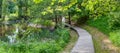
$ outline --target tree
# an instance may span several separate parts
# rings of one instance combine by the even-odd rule
[[[49,0],[49,1],[48,0],[45,0],[43,1],[43,0],[34,0],[34,4],[32,5],[31,10],[32,11],[31,14],[34,18],[41,18],[47,20],[48,19],[48,20],[55,20],[56,24],[58,24],[58,20],[60,20],[62,18],[62,16],[67,16],[69,14],[70,15],[69,11],[70,12],[70,10],[69,9],[77,3],[77,0]],[[69,16],[69,17],[71,17]],[[70,20],[70,19],[69,19]],[[70,22],[70,21],[69,22]]]
[[[115,11],[117,7],[116,8],[117,1],[113,0],[84,0],[81,5],[84,7],[85,7],[86,10],[89,10],[89,16],[91,17],[95,17],[93,18],[97,17],[96,18],[99,16],[104,16],[105,14],[105,16],[109,14],[110,12]]]
[[[109,28],[113,30],[117,30],[120,29],[120,1],[118,0],[117,0],[116,5],[116,10],[112,12],[109,12],[111,13],[107,16],[109,16],[109,21],[108,19],[109,24]]]
[[[4,0],[0,0],[0,18],[2,18],[2,1]]]

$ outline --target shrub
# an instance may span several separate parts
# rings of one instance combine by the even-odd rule
[[[88,25],[98,28],[98,29],[106,34],[109,34],[110,30],[111,31],[109,27],[108,21],[108,17],[104,16],[102,16],[96,19],[89,19],[87,22]]]
[[[54,53],[58,52],[61,48],[57,43],[53,42],[38,42],[26,43],[22,43],[22,42],[11,44],[3,42],[1,42],[5,44],[0,45],[0,47],[1,45],[0,52],[5,53]]]
[[[110,34],[110,39],[115,45],[120,46],[120,30],[112,32]]]
[[[26,34],[22,33],[26,36],[22,36],[25,38],[20,39],[18,42],[14,43],[11,44],[6,42],[0,41],[0,53],[57,53],[66,45],[69,40],[70,36],[69,35],[68,29],[63,28],[61,29],[62,28],[57,28],[55,31],[51,32],[47,30],[43,30],[35,29],[32,28],[27,31],[29,32],[24,33]],[[43,42],[41,39],[44,39],[44,40]],[[45,40],[48,39],[49,39],[50,37],[50,40]],[[47,38],[45,39],[43,38]]]
[[[120,29],[120,12],[112,12],[109,16],[109,24],[111,29],[113,30]]]

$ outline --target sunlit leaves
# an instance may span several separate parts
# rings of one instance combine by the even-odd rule
[[[81,9],[77,8],[74,9],[78,12],[81,12]]]
[[[79,0],[33,0],[34,5],[33,3],[32,7],[30,7],[32,12],[31,15],[34,17],[38,17],[45,18],[52,19],[55,18],[56,14],[57,16],[61,16],[68,15],[68,12],[72,11],[69,9],[73,9],[77,12],[81,12],[81,9],[77,7],[79,6],[77,5],[76,5],[78,1]],[[75,6],[75,8],[72,7]],[[52,17],[53,18],[51,18],[51,17]]]
[[[84,9],[91,11],[89,12],[92,16],[93,17],[98,17],[102,15],[106,15],[111,11],[117,10],[116,9],[116,5],[115,7],[116,3],[115,5],[116,1],[114,0],[84,0],[82,4],[80,4],[84,7],[86,8]]]
[[[43,15],[46,15],[48,13],[44,11],[40,13]]]
[[[56,10],[61,11],[62,11],[62,6],[57,6]]]
[[[68,10],[68,6],[64,6],[63,9],[63,11],[67,11]]]
[[[50,7],[47,7],[46,11],[50,13],[53,13],[53,9],[49,6]]]
[[[77,2],[77,0],[70,0],[70,2],[68,6],[69,6],[69,8],[76,4]]]
[[[65,2],[67,0],[59,0],[59,4],[61,2]]]
[[[37,4],[43,1],[44,0],[33,0],[33,2],[35,2]]]

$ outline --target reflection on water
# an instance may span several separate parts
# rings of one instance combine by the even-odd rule
[[[12,25],[3,25],[1,26],[0,27],[0,40],[2,41],[9,42],[9,38],[6,36],[14,34],[15,37],[15,34],[13,33],[15,29],[15,27]],[[16,27],[16,31],[15,33],[19,31],[18,30]]]
[[[16,25],[16,29],[13,35],[7,36],[9,40],[10,43],[14,43],[16,40],[16,38],[18,34],[19,30],[17,26]]]

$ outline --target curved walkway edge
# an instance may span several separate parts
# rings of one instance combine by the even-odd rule
[[[71,27],[73,29],[77,32],[79,36],[77,41],[76,44],[71,51],[71,53],[96,53],[94,51],[94,47],[91,35],[85,30],[81,28],[77,27],[73,27],[67,24],[67,26]]]

